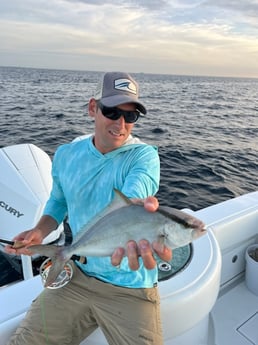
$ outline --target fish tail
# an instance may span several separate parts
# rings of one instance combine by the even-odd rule
[[[31,251],[31,252],[36,254],[36,253],[50,258],[52,264],[49,271],[47,279],[44,285],[46,287],[50,286],[51,284],[55,282],[56,279],[60,273],[63,269],[67,261],[70,259],[71,255],[66,255],[65,246],[47,245],[34,245],[27,248]]]

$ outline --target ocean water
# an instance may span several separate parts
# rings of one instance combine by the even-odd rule
[[[258,79],[250,79],[143,74],[132,74],[140,84],[141,98],[148,110],[147,116],[138,120],[133,133],[147,143],[158,145],[161,161],[161,178],[160,189],[157,195],[161,203],[180,208],[189,208],[196,210],[245,193],[258,190],[257,170],[258,164]],[[47,152],[51,157],[59,145],[72,140],[76,137],[93,131],[94,124],[87,114],[87,101],[92,95],[101,72],[58,70],[0,67],[0,147],[22,143],[33,143]]]
[[[161,160],[161,176],[160,189],[157,195],[161,204],[181,209],[186,208],[197,210],[242,194],[258,190],[257,174],[258,170],[258,79],[217,78],[213,77],[200,77],[131,73],[140,84],[141,98],[148,110],[147,116],[139,120],[134,127],[134,134],[146,142],[158,146]],[[47,152],[52,157],[58,145],[68,142],[81,135],[93,132],[94,124],[87,114],[87,101],[92,96],[101,72],[55,70],[0,67],[0,147],[23,143],[33,143]],[[1,285],[20,278],[19,274],[7,263],[0,252]],[[182,256],[179,251],[172,262],[179,267],[176,258],[182,263]]]

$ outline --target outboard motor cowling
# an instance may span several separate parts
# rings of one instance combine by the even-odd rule
[[[42,150],[32,144],[22,144],[5,147],[0,150],[0,237],[9,240],[22,231],[32,228],[36,224],[40,217],[49,195],[52,184],[51,169],[51,158]],[[50,234],[44,241],[44,243],[51,242],[58,238],[63,229],[60,227]],[[23,258],[23,265],[28,258]]]

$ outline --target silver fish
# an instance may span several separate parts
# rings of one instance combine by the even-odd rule
[[[34,245],[27,248],[33,253],[37,253],[51,258],[52,263],[45,286],[51,285],[56,279],[66,263],[74,254],[80,256],[111,256],[117,247],[124,247],[129,240],[133,240],[138,242],[142,239],[147,239],[150,243],[157,241],[172,249],[186,245],[206,233],[205,226],[203,222],[184,212],[173,208],[160,206],[156,212],[147,212],[141,203],[141,205],[133,203],[127,197],[117,190],[114,190],[115,195],[113,200],[108,207],[82,228],[72,244],[68,246],[44,245]]]

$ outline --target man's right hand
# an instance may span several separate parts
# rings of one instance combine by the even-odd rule
[[[58,225],[55,219],[47,215],[43,215],[40,219],[37,225],[33,228],[20,233],[13,238],[13,242],[19,241],[19,246],[15,247],[10,245],[5,246],[5,252],[9,254],[22,255],[20,254],[29,255],[33,254],[26,248],[30,246],[41,244],[44,238],[48,236],[50,232],[56,229]]]

